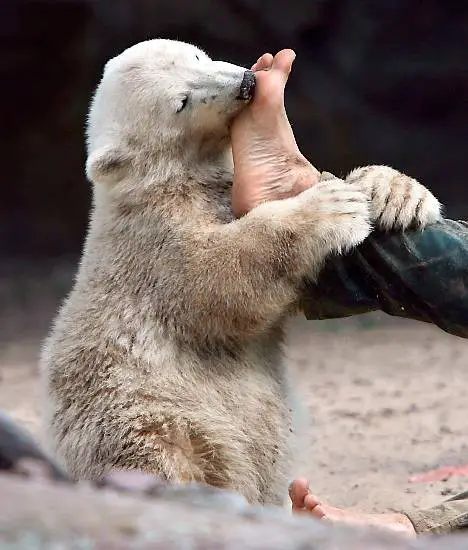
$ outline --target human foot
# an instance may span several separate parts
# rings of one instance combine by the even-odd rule
[[[344,523],[350,525],[371,526],[393,531],[409,537],[415,537],[416,533],[412,523],[406,515],[399,513],[365,514],[335,507],[322,503],[316,496],[310,493],[307,480],[303,479],[298,479],[293,482],[290,487],[289,492],[292,503],[293,512],[300,513],[308,513],[315,518],[335,523]]]
[[[231,133],[234,164],[234,179],[232,193],[232,203],[234,212],[238,216],[244,215],[254,207],[263,202],[291,197],[296,195],[318,182],[319,173],[300,152],[286,113],[284,103],[284,91],[296,54],[291,50],[282,50],[274,57],[270,54],[263,55],[252,68],[256,73],[256,87],[254,99],[233,122]]]

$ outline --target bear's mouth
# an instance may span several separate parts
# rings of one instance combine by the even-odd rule
[[[236,99],[240,100],[247,101],[251,100],[254,96],[255,88],[256,81],[254,72],[250,70],[246,70],[244,74],[242,82],[240,86],[239,93]]]

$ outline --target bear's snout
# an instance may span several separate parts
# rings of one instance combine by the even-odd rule
[[[253,98],[254,94],[256,81],[254,72],[250,70],[246,70],[244,74],[243,79],[240,86],[239,94],[237,99],[244,100],[250,100]]]

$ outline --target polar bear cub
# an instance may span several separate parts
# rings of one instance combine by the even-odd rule
[[[86,174],[93,184],[93,204],[87,237],[74,286],[61,308],[44,346],[41,360],[50,439],[58,458],[75,479],[98,479],[113,468],[141,469],[177,483],[196,481],[239,492],[251,503],[281,505],[286,495],[291,455],[292,414],[289,385],[281,350],[284,320],[296,311],[303,277],[316,275],[328,254],[341,252],[361,242],[370,233],[369,187],[336,179],[322,183],[294,198],[266,203],[236,221],[229,206],[233,171],[229,127],[232,118],[243,109],[254,93],[254,75],[245,68],[210,59],[203,51],[189,44],[166,40],[151,40],[133,46],[107,63],[89,111]]]

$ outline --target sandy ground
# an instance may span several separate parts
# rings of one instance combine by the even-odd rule
[[[297,474],[310,477],[315,492],[332,503],[368,511],[380,511],[432,505],[468,486],[468,477],[455,477],[435,483],[409,483],[409,475],[444,466],[468,463],[468,342],[419,323],[392,319],[384,315],[371,315],[348,320],[319,323],[296,319],[291,325],[287,349],[288,362],[298,381],[298,391],[309,411],[313,424],[306,438],[306,450],[301,458]],[[0,275],[0,295],[2,306],[0,321],[0,406],[40,438],[41,434],[37,361],[39,346],[60,299],[70,283],[69,272],[42,268],[31,282],[9,274],[8,281]]]

